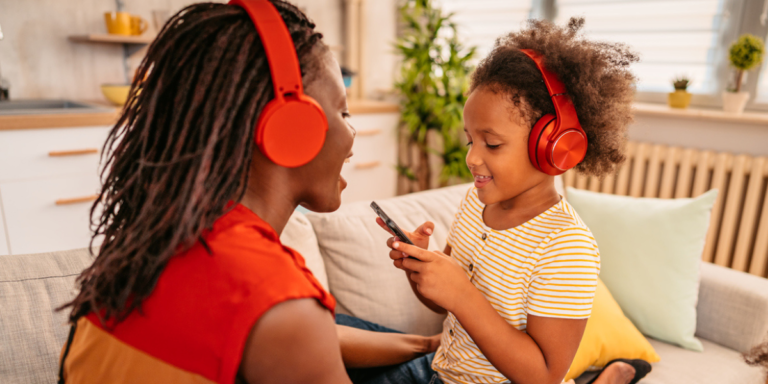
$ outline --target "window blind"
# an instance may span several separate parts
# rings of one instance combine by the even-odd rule
[[[533,0],[438,0],[437,3],[445,13],[454,13],[452,20],[457,24],[460,40],[468,46],[478,46],[476,58],[480,59],[486,56],[492,48],[496,38],[515,30],[519,30],[525,21],[530,17]]]
[[[560,24],[566,23],[571,16],[585,16],[585,34],[592,39],[624,42],[640,54],[641,62],[634,65],[633,70],[639,79],[638,90],[650,92],[668,92],[673,90],[672,81],[677,76],[684,75],[690,78],[692,82],[688,90],[694,93],[712,93],[717,91],[717,67],[726,53],[720,42],[727,14],[724,10],[726,0],[557,0],[557,16],[555,21]]]

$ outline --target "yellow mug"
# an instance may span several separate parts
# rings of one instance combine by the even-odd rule
[[[139,16],[131,15],[130,18],[131,35],[140,35],[144,33],[147,29],[149,25],[147,20]]]
[[[106,12],[104,15],[107,29],[108,33],[112,34],[125,35],[132,35],[132,18],[130,14],[125,12]]]

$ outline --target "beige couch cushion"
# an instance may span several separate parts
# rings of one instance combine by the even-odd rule
[[[317,238],[310,222],[302,213],[295,211],[289,220],[280,237],[281,242],[285,245],[297,251],[304,257],[307,266],[317,279],[327,291],[329,287],[324,263],[318,245]]]
[[[93,261],[86,249],[43,254],[0,256],[0,343],[0,381],[4,384],[27,383],[55,383],[58,370],[58,357],[68,332],[67,321],[68,311],[55,312],[55,309],[73,298],[74,294],[74,281],[81,271]]]
[[[702,263],[701,270],[701,281],[697,311],[697,325],[696,336],[712,341],[740,352],[746,352],[768,336],[768,280],[760,277],[709,263]]]
[[[393,267],[385,241],[390,235],[378,226],[375,221],[376,215],[369,206],[370,202],[363,201],[343,205],[338,211],[326,214],[309,213],[305,216],[310,220],[315,230],[327,271],[331,293],[335,296],[338,302],[338,312],[348,314],[401,331],[427,335],[441,332],[443,316],[436,314],[421,304],[412,292],[403,272]],[[384,211],[405,230],[412,230],[429,219],[435,223],[435,230],[429,247],[434,250],[443,249],[449,227],[461,200],[469,189],[468,184],[377,201]]]
[[[755,384],[766,384],[766,375],[762,369],[748,366],[744,361],[741,355],[737,352],[707,340],[701,339],[705,352],[697,352],[691,351],[649,338],[649,340],[654,348],[661,357],[661,361],[653,364],[653,370],[646,378],[641,381],[642,384]]]

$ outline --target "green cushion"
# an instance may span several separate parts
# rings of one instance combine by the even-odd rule
[[[696,328],[696,308],[698,297],[700,262],[710,218],[710,212],[717,195],[717,190],[711,190],[696,198],[669,199],[639,198],[604,194],[568,188],[567,199],[590,229],[596,239],[601,255],[601,278],[623,310],[625,314],[643,334],[696,351],[703,351],[702,344],[694,335]]]

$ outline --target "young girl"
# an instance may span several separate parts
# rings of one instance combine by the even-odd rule
[[[480,63],[471,80],[470,94],[464,110],[465,130],[470,148],[465,162],[474,176],[474,187],[468,191],[451,226],[444,252],[426,251],[433,226],[429,221],[408,235],[416,246],[391,238],[388,242],[395,267],[404,270],[417,297],[435,312],[448,313],[437,352],[390,371],[369,382],[466,383],[561,383],[578,348],[589,315],[600,269],[600,254],[591,232],[568,203],[555,191],[554,176],[536,168],[529,157],[529,138],[533,125],[543,116],[557,113],[540,69],[526,51],[540,55],[544,67],[563,83],[588,140],[586,155],[575,169],[582,173],[599,176],[613,171],[624,159],[623,150],[627,126],[630,121],[634,78],[628,66],[638,58],[623,45],[588,41],[579,34],[584,19],[572,19],[566,28],[534,20],[523,30],[498,39],[492,52]],[[616,363],[595,382],[636,382],[634,369],[624,363]]]

